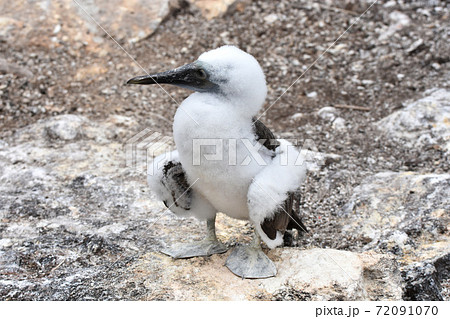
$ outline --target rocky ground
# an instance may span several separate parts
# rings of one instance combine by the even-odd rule
[[[181,300],[241,299],[252,300],[448,300],[450,296],[450,242],[449,238],[450,184],[449,164],[450,144],[449,6],[443,1],[378,1],[325,55],[321,55],[372,3],[368,1],[152,1],[152,6],[144,6],[142,1],[63,0],[59,1],[0,1],[0,300],[100,300],[110,299]],[[225,44],[235,44],[257,57],[266,73],[269,92],[262,121],[280,137],[296,139],[324,155],[323,161],[312,161],[303,191],[302,210],[309,233],[289,239],[290,246],[267,252],[279,269],[277,277],[265,280],[240,280],[223,267],[226,255],[175,261],[157,252],[173,242],[201,239],[205,225],[193,219],[182,220],[170,215],[145,186],[145,175],[126,163],[126,141],[146,128],[170,137],[175,105],[190,93],[181,89],[167,88],[171,98],[158,87],[124,87],[126,79],[150,71],[164,70],[195,60],[201,52]],[[218,215],[218,237],[229,247],[251,239],[251,225]],[[281,98],[276,100],[295,80],[299,79]]]

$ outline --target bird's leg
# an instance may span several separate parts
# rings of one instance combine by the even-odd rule
[[[251,279],[272,277],[276,275],[277,271],[273,262],[262,252],[260,235],[255,231],[255,235],[251,243],[247,245],[239,245],[233,250],[227,259],[225,264],[229,269],[232,272],[239,277]]]
[[[212,218],[214,219],[209,219],[205,222],[207,222],[207,235],[205,238],[205,240],[218,241],[217,237],[216,236],[215,221],[216,217]]]
[[[218,241],[215,230],[215,215],[214,218],[207,220],[207,235],[202,241],[186,244],[178,244],[170,248],[167,248],[161,251],[163,253],[177,259],[205,256],[223,253],[227,251],[227,249],[225,245]]]

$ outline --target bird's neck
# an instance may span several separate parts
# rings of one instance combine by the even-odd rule
[[[251,119],[258,114],[264,102],[264,99],[254,97],[250,96],[242,96],[229,94],[217,93],[196,93],[191,97],[200,102],[210,104],[212,108],[215,106],[225,107],[230,115],[234,114],[238,117],[245,119]]]

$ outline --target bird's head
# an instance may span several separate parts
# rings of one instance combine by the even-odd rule
[[[236,106],[252,107],[255,114],[263,104],[267,93],[266,83],[264,74],[259,64],[253,56],[233,46],[224,46],[204,53],[194,62],[169,71],[136,77],[128,80],[127,84],[170,84],[208,94],[220,95],[225,98],[230,100]]]

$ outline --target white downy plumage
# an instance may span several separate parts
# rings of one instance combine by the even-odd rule
[[[280,147],[270,164],[255,176],[249,188],[247,196],[248,200],[249,216],[262,240],[272,249],[282,244],[283,240],[282,233],[277,231],[276,239],[272,240],[261,230],[261,225],[265,219],[270,219],[273,215],[277,208],[281,206],[287,198],[287,193],[298,188],[306,177],[306,165],[299,152],[288,141],[280,139]]]
[[[267,91],[265,77],[261,68],[255,58],[233,46],[225,46],[202,54],[196,63],[204,68],[208,73],[210,81],[219,85],[221,90],[193,93],[181,104],[176,113],[173,126],[174,137],[177,150],[173,155],[175,161],[181,162],[193,194],[192,208],[188,211],[172,206],[171,210],[180,216],[192,215],[202,219],[209,218],[218,211],[222,212],[233,218],[248,219],[253,222],[262,240],[271,248],[282,244],[282,236],[279,231],[273,241],[265,235],[260,226],[264,219],[272,217],[276,208],[282,205],[287,197],[287,193],[298,188],[305,178],[306,168],[299,159],[300,154],[286,141],[280,140],[281,146],[274,152],[259,144],[254,132],[253,119],[260,110],[265,100]],[[172,203],[171,194],[159,184],[160,172],[148,178],[149,185],[158,195],[160,199]],[[222,155],[213,160],[207,160],[205,155],[217,155],[221,149]],[[249,151],[252,147],[258,150],[255,158]],[[203,146],[199,147],[195,140],[200,141]],[[201,149],[200,156],[195,152]]]

